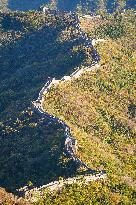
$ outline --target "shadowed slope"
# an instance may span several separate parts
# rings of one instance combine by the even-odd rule
[[[81,35],[77,35],[73,26],[68,23],[72,21],[72,17],[67,14],[66,15],[57,13],[44,15],[40,13],[29,12],[31,13],[13,13],[5,14],[2,18],[2,33],[6,40],[1,39],[2,45],[0,49],[1,54],[0,61],[1,70],[0,71],[1,81],[0,96],[1,102],[0,106],[1,112],[1,125],[0,164],[1,171],[0,178],[1,185],[13,191],[21,186],[26,185],[30,180],[35,185],[39,186],[47,183],[61,176],[71,175],[75,171],[74,166],[71,170],[67,167],[72,165],[63,155],[64,138],[63,131],[60,127],[56,130],[56,125],[48,126],[49,121],[45,122],[38,117],[32,114],[32,111],[28,109],[29,114],[27,115],[23,114],[23,110],[26,110],[32,100],[34,99],[46,80],[48,76],[54,76],[61,77],[66,74],[70,73],[86,59],[86,52],[84,48],[84,40]],[[9,16],[6,21],[10,20],[11,24],[3,23],[5,15]],[[5,35],[10,34],[10,39]],[[17,20],[18,24],[13,24]],[[65,159],[63,164],[63,158]]]

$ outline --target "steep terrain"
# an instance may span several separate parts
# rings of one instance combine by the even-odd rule
[[[134,195],[136,187],[135,170],[135,151],[136,117],[135,113],[136,105],[135,81],[136,77],[135,62],[135,48],[133,43],[135,38],[134,18],[133,14],[128,13],[121,15],[119,21],[116,19],[109,19],[108,23],[102,25],[93,32],[95,33],[90,32],[90,35],[98,34],[107,41],[99,43],[98,42],[97,49],[101,57],[100,68],[97,69],[89,73],[88,72],[77,79],[73,77],[73,79],[69,81],[60,82],[57,86],[53,87],[49,92],[45,94],[45,99],[43,105],[45,111],[58,117],[70,126],[73,134],[79,143],[78,156],[90,166],[95,169],[105,169],[108,174],[108,182],[104,183],[105,188],[109,194],[109,197],[101,195],[100,204],[106,204],[104,203],[115,204],[121,203],[128,204],[134,204],[135,202]],[[96,194],[90,199],[94,204],[94,197],[98,199],[98,193],[100,192],[95,190]],[[80,203],[72,191],[75,197],[73,202],[69,199],[69,203]],[[112,200],[114,194],[114,203]],[[88,200],[86,204],[90,203],[88,198]],[[87,192],[86,187],[84,192]],[[91,188],[88,188],[88,193]],[[83,194],[80,191],[80,196]]]
[[[22,198],[17,197],[10,193],[8,193],[2,188],[0,188],[0,204],[3,205],[16,205],[14,204],[19,205],[28,205],[28,203]]]
[[[48,4],[52,2],[56,2],[57,8],[62,11],[76,11],[77,9],[81,10],[86,13],[87,12],[93,12],[99,9],[99,8],[103,2],[104,1],[96,0],[57,0],[21,0],[23,1],[17,0],[0,0],[0,9],[2,9],[2,7],[5,11],[6,9],[23,11],[34,10],[38,10],[42,4]],[[112,12],[114,11],[116,6],[117,6],[117,0],[106,0],[106,7],[108,12]],[[131,8],[136,9],[136,6],[135,1],[131,0],[127,0],[125,8],[129,9]],[[122,1],[118,1],[119,3]]]
[[[0,90],[1,116],[0,157],[0,185],[8,190],[14,192],[21,187],[27,185],[30,189],[44,185],[54,180],[58,180],[61,175],[63,178],[72,177],[85,172],[77,167],[70,158],[66,156],[64,144],[65,143],[64,128],[59,124],[36,114],[30,107],[31,103],[37,96],[49,76],[59,79],[66,75],[71,74],[75,69],[88,67],[92,64],[93,56],[93,48],[88,48],[82,33],[78,32],[73,18],[71,14],[58,13],[53,11],[45,14],[38,12],[20,12],[0,13],[0,19],[1,23],[0,48],[0,73],[1,85]],[[108,176],[105,181],[90,182],[89,185],[84,183],[83,179],[79,184],[67,185],[59,193],[58,191],[51,193],[46,190],[35,204],[135,204],[135,191],[136,187],[135,178],[135,111],[136,107],[134,86],[136,77],[135,67],[135,47],[134,43],[135,35],[135,17],[133,12],[129,11],[124,14],[116,16],[109,15],[105,18],[98,18],[99,20],[93,17],[88,20],[81,18],[81,26],[93,38],[100,38],[106,40],[96,45],[97,49],[101,56],[100,67],[93,71],[85,73],[80,76],[69,81],[62,81],[57,85],[52,87],[45,95],[42,104],[44,111],[63,120],[69,126],[72,131],[72,135],[78,142],[77,157],[94,170],[106,170]],[[10,200],[10,195],[8,195],[1,189],[3,204],[13,204],[17,199]],[[27,203],[18,201],[16,204]],[[9,202],[6,202],[5,195],[8,201],[9,196]]]
[[[18,188],[27,184],[33,184],[39,186],[47,183],[61,176],[70,176],[77,170],[74,164],[67,158],[63,152],[64,146],[64,141],[63,128],[57,123],[50,123],[50,121],[38,116],[30,109],[31,101],[35,99],[38,93],[48,77],[54,77],[54,75],[59,78],[66,74],[73,72],[76,67],[82,64],[91,62],[91,49],[86,52],[85,41],[81,35],[76,33],[76,30],[72,23],[74,18],[68,14],[56,13],[51,13],[43,14],[40,12],[32,12],[24,13],[14,12],[12,13],[1,13],[1,44],[0,51],[1,55],[0,60],[0,77],[1,81],[0,96],[1,123],[0,148],[0,182],[1,186],[6,188],[11,191],[14,191]]]

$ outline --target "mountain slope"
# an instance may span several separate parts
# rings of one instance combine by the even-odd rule
[[[32,184],[39,186],[47,183],[58,178],[60,176],[70,176],[76,171],[76,167],[73,164],[64,154],[64,136],[62,127],[55,123],[50,125],[50,120],[44,120],[33,112],[30,107],[31,105],[31,101],[35,99],[39,91],[49,76],[52,77],[62,77],[63,75],[71,73],[76,67],[85,62],[88,58],[84,44],[85,41],[80,34],[76,35],[76,29],[72,26],[73,19],[70,14],[56,13],[50,13],[44,14],[40,12],[30,12],[26,13],[16,12],[10,12],[8,13],[1,13],[0,22],[1,20],[1,44],[0,51],[1,55],[0,60],[0,78],[1,82],[0,93],[0,108],[1,112],[0,133],[0,185],[11,191],[14,191],[18,188],[27,184],[31,181]],[[70,169],[72,165],[74,169]]]
[[[43,105],[46,112],[56,116],[65,121],[70,127],[79,144],[78,152],[78,156],[90,166],[95,169],[105,169],[108,174],[108,182],[104,183],[104,188],[106,189],[106,193],[100,195],[100,201],[97,201],[98,204],[103,204],[107,203],[112,204],[127,203],[134,204],[135,202],[134,195],[136,187],[135,170],[135,151],[136,117],[135,113],[136,105],[135,81],[136,77],[135,62],[135,50],[133,42],[135,37],[133,15],[127,13],[121,16],[121,22],[116,19],[112,20],[112,25],[109,23],[101,26],[95,32],[100,34],[98,36],[105,37],[106,41],[97,45],[97,49],[101,57],[100,67],[94,71],[88,72],[77,79],[61,82],[57,86],[52,88],[45,96]],[[61,196],[57,197],[57,200],[64,197],[64,193],[68,192],[69,203],[80,203],[73,191],[74,190],[70,188],[63,191]],[[94,203],[94,198],[98,198],[101,184],[98,189],[94,188],[96,195],[94,193],[90,201],[90,202]],[[93,190],[93,186],[91,182],[92,189],[85,188],[86,194]],[[71,202],[70,197],[71,190],[74,197],[74,202]],[[119,23],[122,28],[122,32],[118,32]],[[115,201],[112,201],[112,193],[114,196]],[[53,203],[57,203],[56,198],[55,198]],[[79,195],[79,196],[83,195],[82,190]],[[109,28],[113,28],[113,30],[108,30]],[[86,204],[90,203],[88,200]],[[109,197],[105,194],[108,193]]]
[[[20,13],[16,12],[12,13],[1,14],[1,62],[1,107],[0,172],[0,184],[8,190],[15,192],[19,188],[27,184],[31,188],[42,185],[57,179],[61,176],[66,177],[78,174],[77,168],[70,159],[65,156],[64,151],[64,131],[60,125],[56,123],[55,124],[38,116],[28,107],[45,82],[49,75],[54,77],[55,75],[59,78],[72,72],[78,67],[92,63],[91,50],[85,49],[85,42],[82,36],[78,35],[75,28],[69,25],[72,19],[68,14],[49,14],[46,16],[39,12]],[[109,16],[107,20],[101,23],[94,31],[88,30],[89,36],[98,36],[107,40],[97,45],[97,49],[101,56],[100,68],[88,73],[84,74],[79,78],[69,81],[60,83],[57,87],[53,87],[50,92],[45,95],[44,107],[45,111],[57,116],[65,121],[71,127],[73,136],[78,140],[78,156],[91,167],[98,170],[105,169],[109,177],[104,181],[92,182],[87,185],[83,183],[66,186],[62,191],[53,193],[45,192],[35,204],[135,204],[135,146],[135,110],[136,106],[134,85],[135,81],[135,51],[134,40],[135,36],[134,17],[134,13],[128,12],[124,16]]]
[[[100,5],[101,3],[103,3],[98,0],[92,1],[94,0],[64,0],[57,0],[56,2],[58,10],[69,11],[74,11],[80,6],[81,8],[81,5],[84,12],[91,10],[89,11],[94,11],[98,10]],[[51,3],[51,0],[29,0],[29,2],[26,0],[21,0],[23,1],[17,0],[1,0],[0,2],[0,6],[3,5],[4,7],[4,9],[6,9],[6,5],[9,9],[14,10],[26,11],[31,10],[38,10],[41,5]],[[106,3],[107,10],[111,12],[112,11],[114,11],[117,5],[117,1],[115,0],[107,0]],[[126,8],[128,9],[133,8],[135,9],[136,7],[135,2],[132,0],[127,0],[126,3]]]

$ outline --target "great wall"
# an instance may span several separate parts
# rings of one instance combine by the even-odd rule
[[[44,99],[44,95],[49,92],[51,87],[57,85],[61,82],[59,81],[63,82],[71,80],[71,79],[80,77],[83,73],[97,69],[99,66],[100,57],[96,50],[94,48],[95,43],[104,41],[104,39],[93,40],[89,39],[89,38],[85,32],[80,28],[80,23],[78,17],[75,13],[71,13],[70,15],[75,20],[72,22],[72,26],[77,30],[79,35],[85,40],[85,44],[86,48],[91,48],[92,52],[92,57],[93,61],[90,65],[79,68],[69,76],[65,76],[59,80],[54,79],[56,78],[51,78],[49,77],[47,81],[39,93],[37,100],[32,102],[32,104],[33,110],[43,118],[48,119],[53,122],[56,122],[61,124],[64,129],[65,145],[65,149],[68,156],[76,163],[77,167],[83,167],[87,170],[88,174],[71,178],[65,179],[67,180],[55,181],[50,183],[46,185],[44,185],[38,188],[34,188],[28,191],[28,187],[24,187],[20,189],[20,191],[24,191],[25,193],[26,198],[32,198],[30,199],[34,201],[36,200],[35,195],[35,193],[41,195],[42,191],[42,190],[49,189],[50,191],[59,190],[67,184],[70,184],[77,183],[83,179],[85,183],[89,183],[91,181],[102,179],[106,178],[106,174],[105,171],[103,171],[99,172],[92,169],[85,163],[76,156],[77,150],[78,149],[77,140],[72,136],[70,127],[63,121],[57,117],[50,114],[44,111],[43,106]]]

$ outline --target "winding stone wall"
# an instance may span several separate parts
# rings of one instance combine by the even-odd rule
[[[26,186],[25,188],[24,186],[24,191],[26,188],[25,195],[25,199],[26,199],[31,202],[33,202],[33,203],[38,201],[40,197],[44,196],[44,192],[45,190],[49,190],[51,192],[57,191],[58,192],[62,190],[64,186],[75,184],[79,184],[83,183],[88,184],[92,181],[101,180],[99,179],[104,179],[106,178],[106,174],[102,173],[98,173],[100,174],[92,175],[87,175],[77,176],[79,177],[68,178],[65,180],[62,179],[62,180],[52,182],[46,185],[40,186],[42,187],[32,189],[28,191]]]
[[[89,182],[89,181],[101,179],[106,177],[106,175],[104,171],[102,171],[98,174],[95,173],[97,172],[93,170],[85,163],[76,156],[77,150],[77,140],[72,136],[70,127],[63,121],[57,117],[52,115],[51,115],[43,110],[44,95],[48,92],[52,86],[52,85],[56,85],[60,83],[60,81],[64,82],[73,78],[78,78],[82,73],[96,69],[100,66],[99,65],[98,63],[100,59],[100,57],[96,50],[94,49],[92,44],[92,40],[88,38],[87,34],[82,31],[79,25],[79,21],[78,17],[74,14],[71,14],[74,20],[75,21],[71,24],[77,29],[80,34],[86,41],[86,47],[91,48],[92,50],[93,63],[87,67],[85,67],[81,69],[79,68],[69,76],[64,76],[61,80],[55,80],[55,78],[49,78],[39,93],[37,100],[32,102],[33,109],[43,118],[47,118],[51,121],[57,122],[61,124],[64,129],[65,142],[65,146],[66,152],[71,159],[76,163],[78,167],[83,167],[87,169],[89,174],[88,176],[81,176],[84,178],[85,182]],[[60,183],[60,181],[55,181],[43,186],[42,187],[33,189],[34,192],[34,190],[39,191],[48,187],[51,191],[62,188],[65,184],[71,184],[78,181],[78,177],[76,178],[69,178],[66,180]],[[79,177],[80,179],[81,181],[81,177]]]

